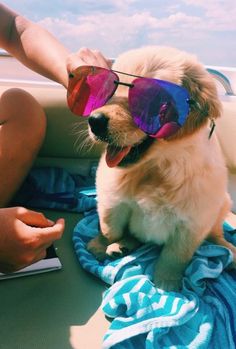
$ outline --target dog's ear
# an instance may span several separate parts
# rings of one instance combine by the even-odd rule
[[[192,100],[195,101],[196,106],[199,110],[200,115],[199,115],[202,120],[207,118],[211,118],[210,119],[219,117],[221,114],[221,104],[218,95],[216,85],[213,78],[209,72],[200,64],[196,61],[195,63],[191,62],[185,64],[184,75],[182,82],[183,85],[189,92]],[[194,101],[193,103],[193,110],[194,108]]]

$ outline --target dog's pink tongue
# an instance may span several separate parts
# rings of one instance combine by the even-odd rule
[[[109,145],[107,146],[106,155],[106,162],[109,167],[114,167],[118,165],[122,160],[129,152],[131,148],[131,146],[122,147],[117,147]]]

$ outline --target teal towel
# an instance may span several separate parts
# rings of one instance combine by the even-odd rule
[[[95,192],[94,183],[94,176],[89,176],[73,175],[62,168],[52,167],[38,167],[31,170],[18,192],[15,196],[11,204],[17,206],[22,206],[21,205],[33,208],[52,209],[75,212],[83,212],[92,208],[96,205],[96,201],[94,197]]]
[[[73,240],[76,253],[81,264],[84,268],[110,285],[103,296],[102,308],[107,317],[111,318],[111,325],[104,338],[103,349],[152,349],[162,348],[181,349],[185,348],[230,349],[236,348],[236,271],[224,271],[233,259],[230,251],[224,247],[204,242],[195,254],[185,273],[183,281],[183,289],[180,293],[174,292],[166,292],[154,286],[152,281],[154,262],[160,253],[160,248],[150,244],[144,245],[128,256],[115,260],[106,259],[103,263],[97,261],[86,249],[87,242],[97,234],[99,223],[96,209],[86,213],[84,219],[77,224],[74,231]],[[224,227],[226,238],[236,245],[236,233],[227,231],[233,229],[225,223]]]
[[[225,271],[232,260],[231,252],[222,246],[218,246],[205,242],[196,252],[185,273],[183,281],[183,289],[181,293],[165,292],[155,287],[152,281],[154,261],[158,258],[160,248],[150,244],[144,245],[130,255],[120,259],[114,260],[107,259],[102,263],[98,262],[86,249],[86,243],[98,233],[99,222],[96,207],[95,191],[93,187],[94,178],[71,175],[63,169],[55,168],[39,168],[31,171],[16,198],[16,203],[34,207],[53,208],[80,212],[84,212],[85,217],[77,225],[74,230],[73,238],[75,250],[81,265],[87,270],[106,282],[109,286],[103,297],[102,307],[104,312],[111,320],[111,325],[104,338],[103,349],[181,349],[185,348],[230,349],[236,349],[236,271]],[[226,238],[236,246],[236,233],[226,223],[224,227]]]

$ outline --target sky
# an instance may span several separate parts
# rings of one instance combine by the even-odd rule
[[[77,51],[81,46],[99,50],[108,57],[114,58],[121,53],[130,49],[148,45],[162,45],[176,47],[196,55],[201,62],[207,65],[236,67],[236,0],[182,0],[176,1],[164,0],[48,0],[4,0],[3,3],[47,29],[68,48],[73,52]]]

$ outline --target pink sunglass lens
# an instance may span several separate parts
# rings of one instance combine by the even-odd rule
[[[116,74],[109,70],[104,68],[88,66],[78,67],[72,74],[72,77],[70,77],[67,97],[68,105],[72,112],[77,115],[84,116],[88,116],[94,110],[104,105],[113,94],[117,86],[114,82],[117,78]]]

